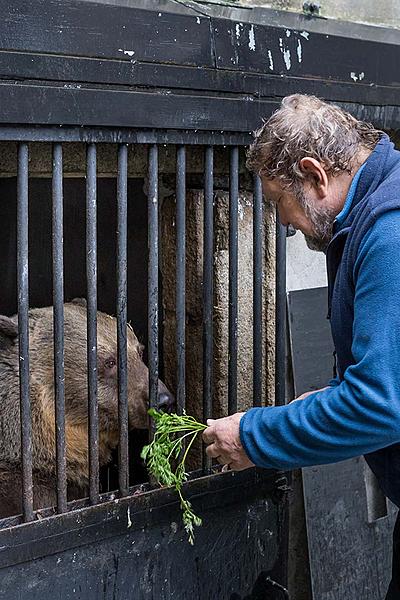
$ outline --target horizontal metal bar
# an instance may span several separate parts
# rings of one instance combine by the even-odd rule
[[[136,144],[174,144],[197,145],[249,145],[253,139],[250,133],[235,133],[215,131],[187,130],[145,130],[102,128],[68,127],[51,127],[47,126],[37,127],[23,127],[19,126],[11,127],[7,125],[0,127],[0,141],[24,141],[47,142],[123,143]]]
[[[53,169],[52,192],[53,197],[52,218],[52,243],[53,265],[53,307],[54,335],[54,374],[55,396],[56,432],[57,491],[57,507],[59,513],[65,512],[67,508],[66,450],[65,441],[65,396],[64,373],[64,286],[63,243],[63,160],[61,144],[55,144],[53,148]]]
[[[20,405],[21,443],[22,481],[22,496],[23,518],[25,522],[32,521],[33,517],[32,432],[32,425],[30,395],[29,348],[29,249],[28,241],[29,235],[28,166],[29,157],[27,144],[21,143],[18,148],[17,199],[17,273],[18,307],[19,357]]]

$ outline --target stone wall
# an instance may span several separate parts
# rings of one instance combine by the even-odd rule
[[[188,413],[202,419],[203,388],[202,383],[202,333],[203,329],[202,306],[203,230],[203,191],[191,189],[187,192],[186,201],[186,368],[186,404]],[[214,196],[214,318],[214,382],[213,417],[219,417],[227,414],[228,364],[229,223],[229,191],[216,190]],[[253,204],[251,192],[241,191],[239,199],[238,227],[239,231],[238,282],[238,408],[243,411],[252,405],[253,397],[253,255]],[[175,318],[175,197],[170,196],[163,201],[161,230],[162,250],[161,270],[163,283],[164,315],[164,343],[163,350],[165,374],[170,389],[176,389]],[[274,237],[273,213],[267,204],[264,213],[264,274],[263,365],[263,404],[273,403],[274,361]]]

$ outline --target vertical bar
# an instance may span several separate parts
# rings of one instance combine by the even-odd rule
[[[124,144],[120,144],[118,152],[118,171],[117,192],[118,214],[117,249],[117,335],[118,357],[118,390],[119,424],[119,487],[121,496],[127,496],[129,488],[128,443],[128,391],[127,368],[127,188],[128,166],[128,147]]]
[[[88,391],[89,413],[89,496],[91,504],[96,504],[99,499],[99,459],[98,436],[97,362],[97,215],[96,146],[93,142],[87,145],[86,207],[86,266],[87,288],[87,344],[88,366]]]
[[[63,257],[63,166],[62,145],[56,142],[53,146],[52,208],[52,244],[53,266],[53,319],[54,341],[54,369],[55,403],[56,445],[57,480],[57,509],[60,514],[67,510],[66,450],[65,445],[65,399],[64,376],[64,290]]]
[[[213,264],[214,223],[213,218],[213,146],[208,146],[205,150],[205,168],[204,179],[205,183],[204,196],[203,253],[204,253],[203,264],[203,422],[206,423],[207,419],[212,417],[213,379]],[[204,447],[203,458],[203,467],[206,473],[211,473],[212,460],[206,455]]]
[[[177,404],[178,414],[183,414],[185,407],[185,320],[186,316],[185,311],[185,256],[186,250],[185,246],[186,194],[186,180],[185,182],[186,161],[185,146],[178,146],[177,151],[176,180],[176,286],[176,339],[177,361]]]
[[[33,521],[33,487],[32,464],[32,428],[29,377],[29,276],[28,253],[28,160],[28,146],[25,142],[18,145],[17,205],[17,271],[18,305],[19,357],[20,403],[22,471],[22,494],[23,518],[25,522]]]
[[[253,200],[253,406],[261,406],[262,394],[262,349],[263,345],[262,324],[262,281],[263,277],[262,268],[262,192],[260,176],[254,175]]]
[[[152,144],[149,149],[149,182],[148,205],[148,245],[149,257],[148,280],[148,351],[149,373],[149,403],[151,408],[157,408],[158,386],[158,373],[159,369],[158,358],[158,259],[159,251],[158,228],[158,148],[157,144]],[[151,423],[151,434],[154,433],[154,423]]]
[[[234,414],[237,410],[237,336],[238,314],[238,205],[239,183],[238,179],[239,159],[238,147],[232,147],[230,157],[230,179],[229,202],[229,343],[228,372],[228,414]]]
[[[276,304],[275,315],[276,322],[275,335],[275,405],[279,406],[286,404],[286,387],[285,383],[286,369],[286,231],[286,227],[280,224],[279,218],[277,213],[276,218],[276,293],[275,300]]]

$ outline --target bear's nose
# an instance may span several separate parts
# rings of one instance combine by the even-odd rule
[[[160,411],[164,412],[171,413],[175,407],[175,399],[173,395],[168,392],[163,392],[158,395],[158,399],[157,406]]]

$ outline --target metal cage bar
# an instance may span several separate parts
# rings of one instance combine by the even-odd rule
[[[234,414],[237,410],[237,351],[238,347],[237,336],[238,314],[238,206],[239,184],[239,148],[236,146],[230,149],[230,169],[229,192],[229,344],[228,367],[228,414]]]
[[[287,228],[279,223],[278,213],[276,216],[276,294],[275,301],[276,305],[275,314],[276,323],[275,330],[275,405],[279,406],[286,404],[286,305],[286,236]]]
[[[186,318],[185,309],[185,299],[186,293],[185,270],[186,235],[186,151],[184,146],[177,146],[176,174],[176,341],[177,363],[177,406],[178,414],[183,414],[185,407],[185,323]]]
[[[207,419],[212,417],[213,381],[213,277],[213,254],[214,232],[213,205],[213,146],[207,146],[205,150],[204,187],[204,212],[203,235],[203,347],[203,422],[206,423]],[[212,460],[206,454],[204,448],[203,455],[203,468],[206,473],[211,473]]]
[[[263,242],[262,201],[262,195],[261,180],[256,174],[254,177],[253,196],[253,406],[261,406],[262,402],[262,354],[263,342],[262,319],[262,290],[263,276],[262,253]]]
[[[18,145],[17,201],[17,273],[18,307],[19,357],[20,401],[21,439],[22,483],[22,500],[23,520],[27,522],[33,520],[33,493],[32,452],[32,428],[29,375],[29,266],[28,262],[29,214],[28,184],[29,168],[29,157],[28,146],[25,142]]]
[[[118,461],[119,487],[121,496],[127,496],[129,488],[129,468],[128,419],[128,386],[127,363],[127,197],[128,163],[128,145],[120,145],[118,151],[118,170],[117,193],[118,217],[117,244],[117,336],[118,358],[118,397],[119,431]]]
[[[149,149],[148,175],[149,179],[148,202],[148,238],[149,254],[148,277],[148,352],[149,374],[149,403],[151,408],[157,408],[159,366],[158,347],[158,333],[159,329],[158,318],[158,288],[159,284],[158,277],[159,246],[158,223],[158,145],[152,144]],[[151,425],[151,433],[154,432],[154,422]]]
[[[98,435],[98,401],[97,368],[97,213],[97,184],[96,175],[97,167],[96,144],[88,144],[87,149],[86,210],[86,267],[87,289],[87,339],[88,373],[89,433],[89,496],[91,505],[99,502],[99,458]]]
[[[65,394],[64,371],[64,286],[63,243],[63,157],[61,144],[55,143],[53,147],[52,200],[52,248],[53,270],[53,317],[54,339],[54,369],[55,403],[56,445],[57,479],[57,509],[60,514],[67,510],[66,446],[65,437]]]

